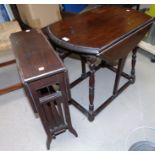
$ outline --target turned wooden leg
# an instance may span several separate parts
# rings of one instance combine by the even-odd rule
[[[113,91],[113,96],[116,96],[117,94],[119,84],[120,80],[121,74],[123,70],[126,58],[127,57],[120,59],[118,64],[118,68],[116,74],[114,86]]]
[[[136,55],[138,47],[137,47],[133,49],[132,54],[133,52],[132,57],[131,70],[131,83],[134,83],[135,81],[135,71],[136,59]]]
[[[95,89],[95,66],[96,58],[88,58],[88,61],[90,70],[89,85],[89,103],[90,101],[89,106],[88,119],[89,121],[93,121],[94,119],[94,97],[95,93],[94,95]]]

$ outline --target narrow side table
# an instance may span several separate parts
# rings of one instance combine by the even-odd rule
[[[73,134],[77,137],[77,133],[72,127],[68,103],[70,100],[70,92],[68,78],[68,74],[66,69],[64,65],[51,46],[44,35],[38,30],[30,30],[26,32],[20,32],[12,34],[10,38],[12,43],[13,51],[14,51],[21,79],[25,89],[26,93],[28,96],[34,112],[38,112],[43,125],[47,135],[47,149],[50,149],[50,144],[52,140],[57,135],[63,132],[67,129]]]

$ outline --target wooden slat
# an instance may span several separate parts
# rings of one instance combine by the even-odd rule
[[[16,84],[2,89],[0,89],[0,95],[2,95],[10,92],[21,88],[23,87],[22,83],[18,83]]]
[[[16,60],[14,59],[9,61],[8,61],[1,63],[0,62],[0,67],[4,67],[8,65],[10,65],[16,63]]]

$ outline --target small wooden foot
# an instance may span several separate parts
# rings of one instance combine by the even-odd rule
[[[76,131],[75,131],[73,127],[69,127],[68,130],[76,137],[78,137],[78,135]]]
[[[88,119],[91,123],[94,119],[94,112],[90,112],[92,113],[88,112]]]
[[[52,137],[47,137],[46,146],[48,151],[50,149],[50,145],[52,140]]]
[[[151,57],[151,62],[154,63],[155,63],[155,56],[154,54],[152,59]]]

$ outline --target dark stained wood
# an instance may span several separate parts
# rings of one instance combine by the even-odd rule
[[[16,63],[16,60],[9,60],[9,61],[1,63],[0,62],[0,67],[4,67],[8,65],[10,65]]]
[[[138,47],[134,48],[136,49],[133,49],[132,53],[132,57],[131,68],[131,76],[132,78],[131,79],[134,84],[135,80],[135,71],[136,59],[136,55]]]
[[[85,57],[80,56],[81,62],[81,69],[82,73],[81,76],[85,77],[86,75],[86,61]]]
[[[19,83],[12,85],[8,87],[0,89],[0,95],[2,95],[10,92],[21,88],[23,87],[22,83]]]
[[[90,101],[89,108],[88,119],[91,121],[95,120],[94,119],[94,115],[93,117],[94,113],[94,99],[95,93],[94,95],[95,89],[95,67],[96,57],[89,57],[88,56],[87,61],[91,63],[89,65],[90,71],[89,86],[89,103]]]
[[[116,46],[112,46],[106,49],[103,54],[99,55],[104,59],[110,61],[119,60],[119,59],[128,55],[130,51],[132,51],[143,38],[147,31],[149,30],[150,26],[149,24],[146,28],[138,30],[138,32],[134,33],[131,35],[131,34],[125,38],[124,38],[118,42],[118,43],[114,45]]]
[[[120,40],[133,34],[140,30],[141,27],[142,29],[146,27],[152,23],[154,19],[149,16],[132,9],[123,8],[115,7],[106,7],[104,8],[100,7],[102,8],[97,8],[76,16],[68,18],[69,19],[62,20],[53,24],[48,27],[49,34],[53,41],[62,47],[72,50],[75,50],[80,53],[97,54],[103,53],[107,48],[118,43]],[[65,42],[65,41],[61,39],[65,37],[69,38],[69,41]]]
[[[18,24],[19,22],[21,29],[22,27],[22,30],[30,29],[32,28],[24,23],[23,22],[21,18],[16,4],[10,4],[10,6],[16,21],[18,21]]]
[[[116,74],[114,86],[113,91],[113,96],[116,96],[118,91],[118,88],[120,80],[121,75],[123,71],[123,68],[125,63],[126,57],[121,59],[120,59],[118,64],[118,68]]]
[[[10,38],[13,46],[13,50],[16,51],[15,54],[17,58],[18,56],[17,65],[21,67],[17,67],[21,70],[20,72],[23,80],[26,81],[36,80],[37,79],[46,76],[47,73],[49,75],[55,73],[53,72],[56,71],[61,71],[65,69],[63,63],[59,60],[61,59],[52,52],[50,52],[54,50],[47,40],[39,30],[38,31],[34,30],[29,31],[31,32],[24,32],[24,31],[12,34]],[[44,70],[39,71],[39,68],[41,68],[44,67]],[[46,55],[45,53],[46,51]]]
[[[16,59],[17,64],[21,79],[23,83],[26,93],[30,100],[34,112],[38,112],[39,115],[44,128],[47,135],[47,142],[46,140],[47,149],[50,149],[50,144],[52,140],[59,134],[63,132],[67,129],[73,134],[77,137],[78,136],[76,132],[72,126],[69,109],[68,103],[71,99],[69,84],[68,76],[67,71],[63,63],[49,43],[46,38],[40,31],[34,30],[29,31],[31,32],[21,32],[15,33],[11,35],[11,41],[14,53],[15,53]],[[54,85],[60,86],[55,90]],[[44,70],[37,70],[41,67]]]
[[[73,98],[72,100],[72,104],[88,117],[89,121],[93,121],[95,116],[100,112],[124,90],[131,84],[133,84],[135,80],[135,73],[136,53],[133,49],[136,48],[137,44],[141,41],[153,22],[153,18],[145,14],[132,9],[117,7],[101,7],[86,12],[70,18],[62,20],[48,26],[46,30],[46,34],[51,41],[56,47],[73,52],[71,53],[81,54],[81,57],[86,57],[89,67],[90,71],[84,74],[87,76],[82,76],[72,83],[71,84],[71,88],[75,86],[80,82],[89,76],[89,106],[88,110],[84,108],[81,104],[77,103]],[[95,71],[102,67],[108,68],[116,73],[115,81],[114,83],[113,94],[103,103],[96,109],[94,109],[95,79]],[[125,59],[132,50],[133,52],[131,67],[131,75],[129,75],[123,71]],[[127,81],[120,89],[119,87],[120,76],[126,77]],[[102,63],[97,66],[95,66],[98,57]],[[82,64],[82,71],[85,72],[84,64]],[[65,37],[69,39],[66,41],[64,40],[64,36]],[[117,70],[116,68],[115,65],[118,65]]]

